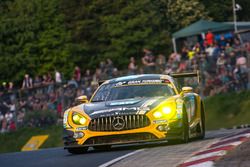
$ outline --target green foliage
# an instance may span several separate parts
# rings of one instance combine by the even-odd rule
[[[64,17],[58,10],[58,0],[17,0],[15,1],[7,1],[4,4],[5,8],[5,12],[1,14],[0,35],[0,75],[2,80],[7,78],[9,79],[20,80],[25,73],[37,74],[44,73],[55,68],[62,69],[73,68],[73,63],[64,63],[71,59],[68,51],[70,47],[69,43],[70,35],[66,30],[64,24]]]
[[[129,57],[133,56],[140,60],[143,48],[147,48],[153,50],[155,54],[162,53],[167,54],[171,52],[171,34],[176,31],[200,19],[213,19],[219,21],[232,21],[232,6],[231,1],[213,0],[132,0],[42,0],[1,0],[0,6],[0,81],[7,80],[21,81],[25,73],[30,73],[33,77],[37,74],[41,75],[48,72],[57,69],[63,73],[66,79],[70,78],[75,65],[80,66],[82,70],[89,68],[95,69],[98,65],[99,61],[107,58],[111,58],[118,68],[122,68],[127,67]],[[248,9],[250,5],[250,1],[246,0],[236,0],[244,9],[237,12],[240,20],[249,20]]]
[[[206,11],[208,11],[208,15],[216,21],[224,22],[229,21],[233,21],[233,9],[232,0],[199,0],[202,1],[200,2],[204,4]],[[240,21],[249,21],[250,19],[249,11],[250,5],[250,1],[248,0],[235,0],[236,4],[239,4],[242,8],[242,10],[238,11],[237,12],[237,20]]]
[[[203,4],[199,3],[199,1],[197,0],[188,1],[186,0],[174,0],[176,1],[172,1],[172,3],[169,3],[168,12],[169,23],[175,32],[176,31],[187,26],[192,23],[198,21],[196,20],[205,19],[210,19],[207,17],[207,13]]]
[[[250,93],[249,91],[247,92],[231,93],[220,95],[216,95],[216,96],[205,99],[206,121],[207,127],[208,129],[229,128],[235,126],[237,126],[243,124],[249,124],[250,116],[250,112],[249,114],[248,110],[250,106]]]

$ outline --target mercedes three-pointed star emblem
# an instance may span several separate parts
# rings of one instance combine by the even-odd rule
[[[117,117],[112,121],[112,125],[115,130],[120,130],[124,128],[125,124],[125,120],[121,117]]]

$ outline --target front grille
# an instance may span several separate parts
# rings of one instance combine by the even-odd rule
[[[115,131],[128,130],[146,127],[147,126],[150,124],[150,121],[147,116],[143,115],[123,115],[121,116],[114,116],[98,118],[91,120],[91,121],[88,128],[92,131]],[[123,124],[118,128],[114,125],[117,121],[119,118],[119,123]]]
[[[136,133],[134,134],[130,134],[114,135],[104,136],[92,137],[87,140],[84,144],[84,145],[88,145],[105,144],[120,144],[124,143],[139,142],[154,140],[158,139],[153,134],[149,133]]]

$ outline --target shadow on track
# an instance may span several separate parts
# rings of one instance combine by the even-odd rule
[[[110,148],[111,149],[101,150],[96,150],[91,147],[89,148],[87,152],[83,153],[84,154],[100,153],[103,152],[114,152],[119,151],[132,150],[136,150],[148,148],[153,148],[169,146],[178,145],[183,145],[195,142],[202,141],[199,139],[193,139],[187,143],[182,143],[175,141],[168,141],[154,142],[142,143],[138,143],[122,145],[115,145]],[[70,154],[70,153],[66,155],[68,156],[72,156],[75,154]],[[205,138],[201,140],[209,140]]]

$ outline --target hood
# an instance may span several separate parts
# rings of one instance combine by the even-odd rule
[[[153,108],[160,104],[162,102],[166,100],[166,97],[154,97],[148,98],[139,98],[127,99],[111,101],[102,102],[98,102],[86,104],[81,105],[83,111],[91,118],[93,119],[99,117],[105,117],[119,115],[138,114],[145,114]]]

